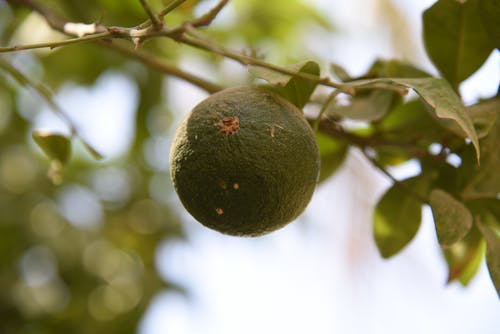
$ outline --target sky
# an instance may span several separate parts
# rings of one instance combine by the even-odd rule
[[[186,287],[187,294],[169,291],[158,293],[138,327],[139,334],[176,334],[317,333],[448,333],[463,334],[475,332],[485,334],[500,333],[500,304],[484,265],[467,289],[455,283],[446,286],[446,266],[440,254],[430,211],[425,209],[421,229],[412,243],[399,254],[388,260],[381,259],[373,240],[371,213],[376,202],[390,184],[386,177],[375,170],[354,150],[336,175],[318,187],[306,211],[294,222],[283,229],[261,238],[238,238],[222,235],[203,227],[186,213],[175,196],[171,199],[182,215],[189,242],[167,241],[158,249],[157,265],[163,278]],[[335,34],[311,33],[307,47],[320,57],[342,65],[353,75],[360,74],[378,57],[398,57],[419,65],[432,73],[437,73],[425,56],[420,37],[420,13],[435,1],[367,0],[338,1],[316,0],[315,4],[341,28]],[[84,136],[107,157],[119,156],[127,147],[132,128],[133,110],[137,97],[136,88],[127,77],[110,72],[102,77],[93,88],[67,87],[60,93],[62,106],[71,113]],[[462,85],[461,92],[466,103],[473,103],[478,97],[492,95],[500,82],[500,55],[496,51],[479,72]],[[170,98],[170,109],[179,111],[177,122],[207,95],[185,82],[171,79],[166,93]],[[47,110],[38,117],[35,127],[63,127]],[[399,15],[397,11],[387,11],[391,2],[401,14],[394,22],[402,26],[392,30],[387,28],[387,15]],[[155,155],[168,157],[169,139],[154,145]],[[416,172],[415,166],[410,164],[393,172],[401,178]],[[83,100],[96,106],[84,109],[94,113],[88,118],[77,119],[84,114],[78,107]],[[91,217],[86,220],[73,220],[77,226],[92,224],[97,218]],[[196,65],[187,60],[184,65],[191,68]],[[70,189],[81,196],[82,189]],[[104,126],[114,121],[114,128]],[[159,165],[168,163],[160,159]]]

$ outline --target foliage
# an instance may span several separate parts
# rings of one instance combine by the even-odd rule
[[[325,69],[320,62],[304,59],[306,55],[294,36],[315,23],[328,30],[333,24],[302,1],[221,1],[212,9],[201,13],[206,1],[188,0],[112,1],[10,0],[0,3],[0,253],[0,332],[132,333],[153,296],[163,289],[178,288],[160,277],[155,267],[155,249],[164,239],[183,238],[177,211],[166,198],[172,193],[168,186],[153,195],[151,185],[168,178],[167,170],[158,168],[144,158],[147,142],[170,135],[173,115],[165,109],[164,86],[172,75],[212,93],[222,89],[228,81],[222,76],[212,81],[181,68],[182,59],[193,55],[210,63],[216,73],[222,73],[222,59],[231,59],[249,68],[247,83],[259,78],[300,108],[307,107],[318,114],[307,116],[316,133],[322,161],[320,183],[336,172],[350,150],[359,150],[376,167],[394,181],[374,209],[374,238],[383,258],[399,254],[418,232],[423,205],[432,208],[438,238],[449,269],[449,280],[468,284],[485,257],[495,288],[500,294],[500,144],[500,95],[487,97],[473,105],[464,106],[459,95],[461,83],[478,70],[499,44],[498,0],[439,0],[423,13],[423,45],[441,77],[435,78],[411,64],[396,60],[377,59],[364,75],[354,77],[336,63]],[[138,91],[134,138],[128,151],[113,161],[100,161],[101,155],[89,144],[51,94],[70,84],[91,85],[111,70],[124,73],[134,81]],[[35,114],[44,102],[67,125],[67,134],[33,129]],[[71,211],[83,206],[82,201],[97,206],[98,222],[92,227],[81,225]],[[419,175],[399,181],[390,174],[390,168],[413,160],[420,165]],[[298,63],[280,67],[258,52],[269,45],[276,45],[273,58]],[[45,22],[50,26],[43,41],[30,42],[24,39]],[[213,21],[220,11],[231,5],[233,17],[222,24]],[[242,42],[249,48],[242,52],[233,51],[230,46]],[[161,110],[166,124],[151,124]],[[34,92],[42,102],[27,97],[26,91]],[[63,210],[64,203],[72,203],[70,212]]]

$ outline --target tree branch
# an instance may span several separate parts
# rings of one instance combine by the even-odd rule
[[[200,39],[196,32],[197,37],[194,38],[183,35],[176,37],[179,42],[207,51],[232,59],[244,65],[254,65],[270,69],[280,73],[309,80],[318,84],[338,89],[342,92],[348,94],[352,94],[352,88],[346,86],[340,83],[333,82],[327,77],[318,78],[318,77],[310,74],[291,70],[285,67],[278,66],[253,57],[228,50],[211,42],[208,42],[204,39]],[[193,28],[188,26],[186,29],[191,35],[194,33]]]
[[[333,87],[345,93],[349,94],[353,93],[352,88],[340,83],[333,82],[327,77],[320,78],[306,73],[298,72],[263,61],[259,59],[228,50],[209,41],[191,36],[197,34],[194,28],[210,24],[217,15],[228,2],[228,0],[221,0],[217,5],[206,14],[196,19],[192,20],[172,29],[163,29],[159,31],[150,30],[140,31],[140,36],[137,35],[138,30],[136,29],[115,27],[113,28],[108,28],[111,35],[106,37],[112,38],[117,37],[123,38],[127,36],[132,39],[137,38],[144,40],[158,36],[162,36],[167,37],[196,48],[205,50],[234,60],[244,65],[254,65],[264,67],[273,70],[277,72],[294,76],[309,80],[325,86]],[[50,25],[60,31],[64,31],[64,21],[55,15],[46,8],[36,3],[32,0],[17,0],[28,7],[38,11],[46,18]],[[165,15],[172,9],[181,4],[184,1],[178,0],[170,3],[160,14]],[[132,36],[130,32],[135,32],[136,35]],[[186,31],[191,37],[185,35]],[[11,2],[16,0],[9,0]]]
[[[161,30],[163,25],[158,18],[154,13],[147,0],[139,0],[145,11],[149,17],[155,30]]]
[[[37,83],[33,81],[8,62],[1,58],[0,59],[0,67],[5,71],[11,75],[20,85],[30,87],[36,91],[40,97],[42,97],[53,111],[53,112],[59,116],[68,127],[72,135],[77,133],[76,129],[72,122],[62,109],[54,100],[52,94],[48,88],[41,84]]]
[[[416,192],[410,187],[398,180],[388,171],[375,159],[367,152],[366,148],[361,150],[366,159],[375,167],[385,175],[395,184],[401,188],[404,192],[413,197],[424,204],[430,205],[429,200]]]
[[[161,62],[146,53],[141,53],[117,44],[105,42],[102,40],[119,36],[121,39],[133,29],[125,28],[106,28],[101,26],[96,28],[98,30],[107,29],[102,33],[80,37],[59,42],[43,43],[43,47],[55,47],[65,44],[70,44],[88,40],[94,40],[105,46],[131,58],[135,59],[164,73],[170,75],[177,77],[201,88],[212,94],[224,88],[223,87],[181,70],[175,67]],[[32,0],[8,0],[9,2],[23,5],[36,11],[41,14],[52,28],[63,33],[68,34],[64,27],[69,23],[46,7]],[[178,1],[174,1],[159,14],[166,15],[168,8],[172,9],[176,7],[186,0]]]
[[[217,16],[223,8],[227,5],[228,1],[229,0],[221,0],[219,3],[208,12],[200,17],[191,21],[190,22],[191,26],[194,27],[202,27],[209,26]]]
[[[169,13],[182,4],[187,0],[173,0],[169,3],[168,3],[166,7],[160,12],[158,16],[160,19],[161,20]]]
[[[0,53],[14,52],[23,50],[27,50],[44,48],[48,48],[52,49],[63,46],[82,42],[102,39],[109,38],[112,34],[110,31],[105,32],[73,38],[68,39],[60,41],[52,42],[46,42],[30,44],[22,45],[18,45],[7,47],[0,47]]]
[[[316,127],[318,131],[336,139],[348,142],[353,145],[358,147],[363,150],[365,147],[369,147],[373,145],[373,140],[369,137],[363,137],[347,131],[338,123],[331,120],[327,118],[323,118],[318,121],[317,117],[306,118],[307,120],[312,127]]]
[[[150,67],[188,82],[199,87],[212,94],[223,89],[223,87],[213,83],[194,75],[181,70],[176,67],[167,64],[159,61],[154,57],[144,52],[140,52],[115,43],[107,43],[101,40],[101,44],[122,54],[128,57],[136,60]]]
[[[64,32],[64,25],[67,21],[63,19],[49,8],[35,1],[31,0],[5,0],[9,3],[13,5],[18,5],[26,7],[31,9],[37,12],[44,17],[48,24],[54,29],[59,31]]]

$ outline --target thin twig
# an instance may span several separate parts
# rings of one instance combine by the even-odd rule
[[[187,0],[172,0],[171,2],[167,4],[165,8],[159,13],[158,17],[162,20],[168,14],[186,1]]]
[[[78,138],[93,156],[97,159],[101,159],[102,155],[82,137],[70,118],[69,118],[65,112],[55,101],[51,91],[42,84],[33,81],[8,62],[1,58],[0,59],[0,68],[4,69],[8,73],[21,85],[30,87],[37,92],[40,97],[45,101],[54,114],[56,114],[67,126],[70,132],[70,136]]]
[[[119,52],[148,66],[170,75],[177,77],[203,89],[211,94],[223,89],[223,87],[194,75],[181,70],[178,68],[167,64],[144,52],[140,52],[115,43],[110,43],[102,42],[102,45]]]
[[[172,0],[171,2],[167,4],[165,8],[157,15],[158,20],[162,26],[163,28],[163,20],[165,16],[179,6],[187,0]],[[150,18],[136,27],[138,29],[144,29],[149,27],[153,24]]]
[[[390,179],[393,183],[394,184],[400,187],[409,195],[413,197],[424,204],[428,204],[429,206],[429,202],[428,199],[419,194],[412,189],[410,187],[398,180],[388,171],[375,159],[365,150],[367,149],[363,149],[361,150],[366,159],[371,162],[371,164],[375,167]]]
[[[106,43],[102,40],[95,38],[102,45],[119,52],[131,58],[135,59],[164,73],[174,76],[191,83],[211,93],[221,90],[223,87],[169,65],[161,62],[146,53],[140,53],[115,43]],[[41,14],[52,28],[63,33],[68,33],[63,29],[67,22],[44,6],[32,0],[15,0]],[[98,27],[101,29],[107,29],[106,33],[108,38],[115,37],[123,38],[130,29],[128,28],[112,28]],[[168,9],[173,9],[186,0],[181,1],[172,1],[159,15],[166,15]],[[87,39],[94,35],[89,35],[83,37],[73,39],[79,41]],[[52,42],[49,47],[54,46]],[[60,42],[55,42],[56,46]],[[12,2],[13,0],[8,0]]]
[[[225,5],[228,0],[222,0],[211,10],[206,14],[197,19],[190,21],[170,30],[164,29],[160,31],[145,31],[141,36],[142,40],[158,36],[163,36],[171,38],[179,42],[223,56],[234,60],[244,65],[252,65],[259,66],[273,70],[277,72],[309,80],[325,86],[333,87],[344,93],[353,94],[353,89],[341,83],[332,82],[328,77],[319,78],[311,74],[294,71],[287,68],[278,66],[253,57],[228,50],[209,41],[202,39],[185,36],[185,32],[195,35],[197,34],[193,26],[193,24],[199,27],[211,22]],[[60,31],[64,32],[64,24],[61,24],[60,18],[55,15],[46,8],[37,3],[32,0],[17,0],[27,6],[40,12],[46,18],[50,25]],[[124,38],[128,32],[135,29],[115,27],[109,28],[110,38]],[[161,12],[159,16],[165,15],[174,8],[180,5],[184,1],[178,0],[174,0]]]
[[[90,35],[86,35],[81,37],[72,38],[59,41],[46,42],[30,44],[23,45],[19,45],[7,47],[0,47],[0,53],[14,52],[24,50],[28,50],[44,48],[48,48],[52,49],[63,46],[82,42],[102,39],[109,38],[112,34],[111,32],[108,31],[104,32]]]
[[[375,144],[370,137],[364,137],[347,131],[338,123],[331,120],[327,118],[320,119],[318,126],[318,131],[325,134],[330,137],[347,142],[362,149],[369,147]],[[312,127],[316,122],[318,117],[306,117],[308,122]]]
[[[324,103],[316,119],[313,124],[313,129],[316,133],[318,131],[320,122],[322,117],[327,110],[330,104],[330,103],[334,103],[335,101],[336,96],[338,95],[340,91],[338,90],[334,90],[334,91],[330,93],[328,97]]]
[[[154,13],[147,0],[139,0],[145,11],[147,13],[152,24],[156,31],[157,30],[161,30],[162,26],[163,26],[159,19],[158,18]]]
[[[204,38],[203,40],[198,37],[189,37],[181,35],[176,38],[179,42],[220,55],[224,57],[232,59],[244,65],[254,65],[270,69],[276,72],[309,80],[318,84],[335,88],[346,94],[352,94],[352,89],[347,89],[344,84],[333,82],[327,77],[322,78],[311,74],[296,71],[269,63],[260,59],[228,50],[211,42],[207,42]],[[194,28],[188,26],[186,29],[192,35],[194,32]]]
[[[50,26],[54,29],[64,33],[64,24],[67,22],[58,15],[48,7],[35,1],[31,0],[6,0],[13,5],[21,5],[25,7],[29,8],[37,12],[43,16]]]
[[[209,26],[217,16],[220,12],[227,4],[229,0],[221,0],[217,5],[210,10],[210,11],[196,19],[190,21],[191,26],[194,27],[202,27]]]
[[[59,105],[55,102],[51,92],[48,88],[41,84],[33,81],[8,62],[1,58],[0,59],[0,67],[4,69],[8,73],[21,85],[30,87],[36,91],[46,102],[53,111],[56,114],[64,121],[70,130],[71,134],[74,135],[77,133],[76,129],[69,117],[65,113]]]

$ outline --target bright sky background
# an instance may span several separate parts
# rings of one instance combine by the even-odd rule
[[[439,251],[430,211],[424,211],[424,221],[418,235],[404,251],[390,260],[381,259],[372,239],[371,216],[373,205],[389,184],[387,178],[371,168],[358,153],[350,155],[341,171],[318,188],[306,212],[295,222],[283,229],[267,236],[249,239],[224,236],[203,227],[185,212],[175,196],[172,200],[183,214],[189,242],[166,241],[158,251],[157,264],[162,276],[187,288],[188,296],[168,291],[157,295],[140,325],[139,334],[186,334],[325,333],[413,333],[500,334],[500,305],[485,265],[467,289],[457,284],[445,285],[447,272]],[[391,0],[359,0],[343,1],[315,0],[316,5],[337,24],[339,30],[335,35],[311,34],[311,40],[307,46],[321,57],[342,65],[353,74],[360,74],[378,57],[406,59],[436,73],[425,56],[420,36],[422,11],[435,1],[392,1],[402,14],[398,33],[391,35],[383,4]],[[108,157],[117,156],[127,148],[133,111],[137,96],[136,87],[125,77],[111,73],[102,77],[91,90],[70,86],[60,93],[62,106],[68,110],[89,140]],[[480,97],[494,94],[500,80],[499,53],[495,52],[484,67],[461,87],[465,102],[470,103]],[[206,95],[198,89],[178,80],[170,80],[168,91],[172,110],[179,110],[179,120]],[[63,128],[48,111],[38,117],[37,127]],[[158,145],[156,152],[168,158],[169,139]],[[414,171],[413,166],[394,171],[401,177]],[[394,47],[395,43],[404,43],[405,48]],[[78,118],[89,111],[92,115]],[[88,103],[82,111],[82,101]]]

